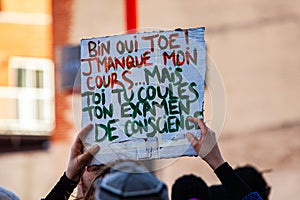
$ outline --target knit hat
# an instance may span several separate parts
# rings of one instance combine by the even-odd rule
[[[3,200],[19,200],[19,198],[12,192],[2,187],[0,187],[0,199]]]
[[[94,198],[97,200],[126,200],[124,199],[133,200],[168,200],[168,194],[167,187],[164,183],[157,179],[154,175],[149,172],[142,166],[133,161],[125,161],[118,164],[111,169],[111,172],[106,175],[101,179],[97,180],[94,185],[96,193]]]
[[[175,182],[172,187],[172,192],[171,197],[172,195],[172,200],[190,200],[194,199],[203,200],[209,200],[210,198],[209,190],[207,185],[203,180],[203,179],[197,176],[191,174],[189,175],[184,175],[178,178]]]

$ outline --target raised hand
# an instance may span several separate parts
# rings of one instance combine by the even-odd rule
[[[217,143],[216,137],[214,132],[206,126],[202,119],[196,118],[191,116],[188,120],[195,123],[199,126],[201,131],[201,135],[199,139],[195,137],[192,133],[189,132],[186,134],[188,139],[192,146],[201,158],[207,162],[213,170],[214,170],[219,166],[225,162],[223,159]]]
[[[92,128],[94,126],[91,124],[89,124],[83,128],[79,133],[76,138],[72,146],[68,165],[66,173],[66,176],[71,180],[75,181],[79,181],[87,165],[92,159],[94,154],[95,154],[100,150],[100,146],[96,145],[92,146],[89,150],[84,152],[84,147],[82,141],[82,140],[86,135]]]

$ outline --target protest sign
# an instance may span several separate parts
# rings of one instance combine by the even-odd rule
[[[163,158],[196,155],[185,136],[187,130],[199,136],[200,132],[197,125],[191,123],[186,119],[190,116],[203,118],[204,85],[206,69],[206,48],[204,38],[204,28],[193,28],[168,31],[159,31],[94,38],[81,40],[81,86],[82,108],[82,126],[92,123],[94,128],[84,140],[84,144],[88,148],[96,143],[102,148],[92,163],[106,163],[114,159],[132,159],[137,160]]]

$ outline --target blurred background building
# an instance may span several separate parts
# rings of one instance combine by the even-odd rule
[[[40,1],[36,5],[35,1],[1,1],[1,8],[0,25],[1,29],[0,44],[0,60],[1,64],[0,69],[0,103],[1,109],[0,120],[1,142],[0,150],[13,150],[21,148],[33,148],[41,145],[45,145],[46,138],[49,136],[55,125],[54,108],[54,64],[52,60],[53,49],[52,40],[52,27],[51,6],[50,2]],[[30,4],[35,4],[34,6],[30,6]]]
[[[265,176],[272,187],[271,199],[296,199],[299,193],[297,185],[300,180],[300,106],[299,102],[300,76],[300,15],[299,11],[300,1],[290,0],[268,0],[264,1],[254,0],[239,1],[231,0],[224,2],[217,1],[179,0],[137,0],[137,28],[141,31],[149,30],[184,28],[205,26],[208,55],[218,69],[224,85],[226,97],[226,116],[220,139],[221,148],[226,159],[234,166],[250,163],[261,169],[274,169]],[[0,184],[14,191],[24,200],[39,199],[47,194],[65,170],[68,159],[71,142],[80,128],[80,97],[74,79],[78,80],[78,72],[79,42],[83,38],[120,34],[126,32],[125,0],[63,0],[0,0],[0,158]],[[175,179],[183,174],[194,173],[204,178],[208,184],[219,183],[214,175],[206,165],[197,158],[179,158],[154,163],[158,169],[155,173],[171,187]],[[213,120],[212,110],[218,106],[211,104],[214,92],[207,90],[205,107],[208,123]]]

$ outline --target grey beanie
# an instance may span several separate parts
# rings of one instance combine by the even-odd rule
[[[0,187],[0,200],[19,200],[19,198],[12,192],[2,187]]]
[[[106,175],[101,179],[97,180],[94,185],[96,193],[94,198],[97,200],[126,200],[124,199],[133,200],[168,200],[168,192],[167,187],[164,183],[157,179],[154,175],[149,172],[142,166],[133,161],[125,161],[118,164],[112,169],[110,173]]]

